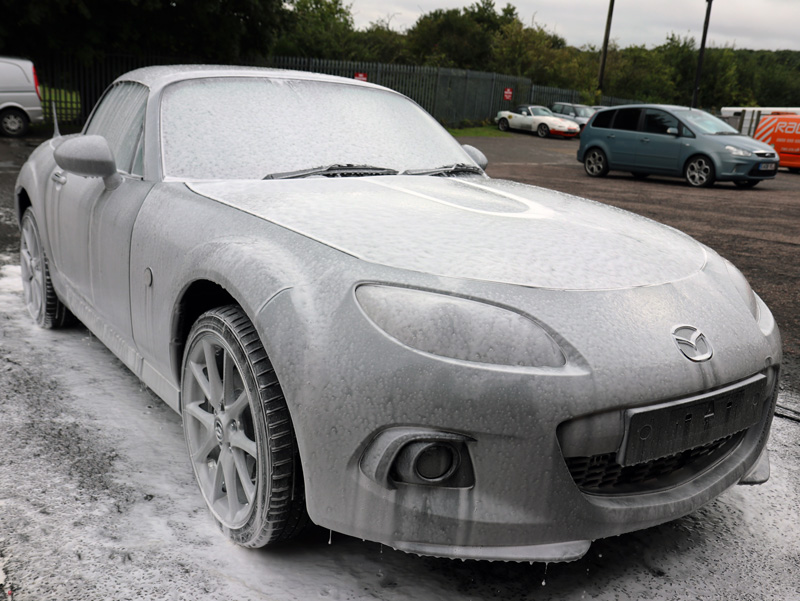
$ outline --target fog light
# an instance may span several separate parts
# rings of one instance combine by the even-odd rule
[[[448,477],[457,469],[459,461],[458,456],[454,449],[450,446],[436,443],[429,443],[417,454],[414,466],[415,471],[418,476],[424,480],[433,481],[442,480]]]

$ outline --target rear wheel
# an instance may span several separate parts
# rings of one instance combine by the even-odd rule
[[[684,176],[686,180],[691,186],[698,187],[710,187],[715,182],[715,171],[713,163],[706,156],[698,155],[690,159],[687,163],[684,170]]]
[[[206,312],[197,320],[191,329],[184,353],[181,388],[184,433],[195,476],[207,506],[225,534],[238,544],[248,547],[259,547],[293,537],[307,524],[302,474],[292,422],[281,388],[255,328],[240,307],[231,305]]]
[[[761,180],[735,180],[734,183],[737,187],[745,189],[748,188],[752,188],[756,186]]]
[[[14,108],[9,108],[0,112],[0,130],[5,135],[11,137],[20,137],[27,133],[29,125],[27,115],[21,110]]]
[[[584,159],[584,166],[587,174],[593,177],[603,177],[608,174],[609,168],[607,158],[604,152],[598,148],[591,148],[586,153]]]
[[[509,128],[509,123],[507,119],[502,117],[499,121],[498,126],[501,131],[507,131]]]
[[[537,133],[539,137],[544,138],[548,137],[548,136],[550,132],[549,127],[545,124],[543,123],[539,125],[537,129]]]
[[[37,223],[32,209],[28,208],[24,213],[21,225],[20,246],[20,263],[23,286],[24,300],[29,313],[36,323],[43,328],[59,328],[69,324],[72,320],[72,315],[56,294],[50,277],[47,257],[42,245]]]

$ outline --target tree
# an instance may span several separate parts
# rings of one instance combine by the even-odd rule
[[[290,56],[314,58],[348,60],[360,58],[360,51],[357,42],[350,5],[344,5],[342,0],[292,0],[284,20],[284,28],[274,47],[274,54],[282,56]]]
[[[251,61],[267,56],[280,22],[282,11],[280,0],[35,0],[5,0],[4,17],[0,25],[0,52],[32,57],[46,57],[53,53],[67,54],[89,63],[106,54],[164,55],[215,62],[240,62]]]

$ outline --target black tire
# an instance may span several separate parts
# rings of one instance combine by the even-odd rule
[[[58,297],[53,287],[49,272],[48,260],[42,245],[37,223],[32,208],[28,208],[25,212],[21,223],[20,238],[20,261],[23,284],[24,300],[29,313],[40,328],[55,329],[69,325],[75,319]]]
[[[301,466],[291,417],[277,377],[254,327],[242,309],[234,304],[209,311],[200,316],[191,329],[184,352],[181,379],[182,416],[187,446],[197,482],[208,507],[223,532],[237,544],[247,547],[260,547],[291,538],[299,533],[309,521],[306,509]]]
[[[607,158],[604,152],[600,148],[593,147],[586,151],[584,158],[584,167],[587,174],[592,177],[605,177],[609,171],[609,167]]]
[[[549,128],[546,124],[542,123],[538,126],[537,131],[537,135],[541,138],[545,138],[549,136],[550,132]]]
[[[25,112],[19,109],[11,107],[0,112],[0,132],[9,137],[20,137],[25,135],[29,128],[29,121]]]
[[[709,187],[713,185],[715,181],[715,170],[713,162],[707,157],[703,155],[697,155],[690,158],[687,162],[684,168],[684,177],[688,184],[694,187]]]
[[[501,118],[498,123],[498,126],[500,130],[505,132],[509,130],[509,123],[507,119],[505,118]]]
[[[735,180],[734,183],[737,187],[744,189],[752,188],[756,186],[761,180]]]

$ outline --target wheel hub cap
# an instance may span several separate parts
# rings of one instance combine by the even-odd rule
[[[221,445],[224,443],[224,428],[221,421],[218,419],[215,420],[214,431],[217,442]]]

